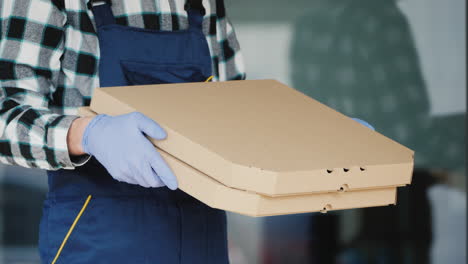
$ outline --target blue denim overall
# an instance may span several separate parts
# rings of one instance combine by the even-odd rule
[[[102,165],[93,158],[85,165],[72,170],[48,171],[49,193],[44,205],[44,211],[41,223],[39,245],[42,263],[51,263],[71,226],[81,209],[88,195],[93,196],[65,244],[56,262],[68,264],[81,263],[159,263],[164,264],[181,263],[202,264],[213,263],[228,263],[226,225],[226,216],[224,211],[210,208],[180,190],[172,191],[165,187],[159,188],[146,188],[119,182],[113,179]],[[206,39],[202,31],[202,22],[203,16],[199,10],[188,10],[189,29],[181,31],[159,31],[116,25],[110,3],[93,7],[101,53],[99,69],[101,87],[146,84],[203,81],[211,75],[211,58]]]

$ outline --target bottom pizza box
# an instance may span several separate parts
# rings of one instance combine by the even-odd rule
[[[326,212],[332,210],[338,210],[379,206],[384,206],[396,204],[397,187],[371,189],[355,191],[349,191],[305,194],[273,197],[238,189],[232,188],[224,185],[205,174],[183,162],[162,150],[158,149],[161,154],[176,175],[181,190],[192,196],[207,205],[211,207],[254,217],[263,216],[281,215],[314,212]],[[84,107],[79,109],[80,116],[91,116],[96,114],[88,108]]]

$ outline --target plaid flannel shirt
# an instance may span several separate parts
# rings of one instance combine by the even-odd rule
[[[66,140],[69,127],[76,116],[78,107],[89,105],[94,87],[98,87],[99,81],[97,71],[99,60],[98,42],[92,13],[87,7],[88,0],[0,0],[0,7],[0,134],[0,163],[53,170],[62,168],[71,169],[84,163],[87,159],[83,157],[72,161],[69,155]],[[226,17],[223,0],[202,0],[206,11],[203,27],[212,56],[214,80],[219,81],[245,78],[242,58],[234,30]],[[188,28],[187,14],[184,8],[185,0],[112,0],[112,8],[118,24],[157,30],[180,30]]]

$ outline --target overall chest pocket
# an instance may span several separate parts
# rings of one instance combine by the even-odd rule
[[[196,82],[201,82],[206,80],[209,76],[204,76],[201,65],[191,64],[161,64],[138,61],[126,60],[122,60],[121,63],[122,70],[128,85],[136,85],[159,84],[173,83]]]

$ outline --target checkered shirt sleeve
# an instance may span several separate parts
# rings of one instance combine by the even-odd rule
[[[1,105],[0,114],[0,159],[2,163],[46,169],[73,168],[68,151],[66,138],[68,129],[71,123],[78,116],[57,114],[49,110],[50,97],[55,89],[54,84],[59,76],[64,43],[64,24],[66,20],[65,14],[50,2],[39,0],[1,1],[0,83],[1,87],[0,101]]]
[[[99,83],[97,68],[99,61],[99,49],[92,14],[87,7],[88,0],[9,0],[0,2],[0,163],[51,170],[68,169],[84,164],[89,157],[70,157],[67,146],[67,135],[70,125],[77,116],[77,107],[89,105],[93,90]],[[212,56],[214,80],[221,81],[245,78],[240,50],[232,25],[226,17],[223,0],[203,0],[207,15],[204,20],[203,26]],[[185,0],[112,0],[114,13],[119,24],[157,30],[180,30],[188,27],[186,12],[183,7]]]

